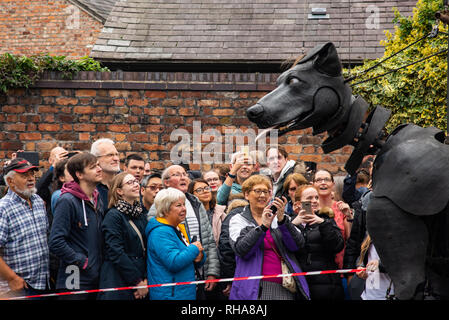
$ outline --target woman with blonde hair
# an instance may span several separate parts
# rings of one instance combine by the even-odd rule
[[[335,177],[334,178],[333,199],[335,201],[344,201],[342,196],[344,184],[344,177],[342,176],[337,176]]]
[[[105,251],[105,255],[100,274],[100,288],[109,288],[131,286],[147,286],[145,253],[146,251],[144,230],[146,225],[146,218],[144,214],[139,200],[140,192],[140,188],[139,181],[131,174],[124,172],[115,176],[111,183],[111,188],[109,192],[109,209],[106,214],[102,224],[102,230],[104,239]],[[131,300],[144,298],[148,292],[148,288],[142,288],[135,290],[127,290],[104,292],[99,294],[98,299],[105,300]]]
[[[367,235],[361,245],[361,253],[359,259],[359,265],[358,269],[362,269],[365,265],[365,269],[356,273],[356,276],[364,280],[365,280],[365,287],[360,297],[363,300],[385,300],[394,294],[394,286],[384,267],[381,262],[370,236]]]
[[[303,185],[308,184],[307,180],[302,174],[298,173],[290,173],[286,178],[284,182],[283,187],[284,193],[288,194],[288,203],[287,203],[285,211],[287,215],[291,216],[294,214],[293,209],[294,196],[296,191],[299,186]]]

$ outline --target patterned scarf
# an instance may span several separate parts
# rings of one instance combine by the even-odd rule
[[[138,218],[142,213],[142,207],[139,201],[136,200],[132,205],[126,201],[122,200],[118,200],[116,207],[117,210],[131,218]]]

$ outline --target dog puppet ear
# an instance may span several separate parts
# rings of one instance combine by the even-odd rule
[[[319,50],[315,59],[314,64],[315,69],[316,69],[322,73],[329,75],[334,77],[341,76],[342,68],[340,60],[338,56],[337,51],[332,42],[328,42]]]
[[[316,70],[327,75],[335,77],[341,76],[342,68],[336,49],[332,42],[327,42],[327,43],[317,46],[307,53],[307,54],[304,58],[300,60],[299,64],[305,63],[310,60],[313,60],[313,65]]]

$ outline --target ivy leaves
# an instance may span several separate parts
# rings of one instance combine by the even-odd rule
[[[9,53],[5,53],[0,56],[0,91],[6,94],[9,89],[14,88],[27,88],[35,83],[40,77],[44,71],[56,71],[61,72],[64,79],[71,79],[74,75],[80,71],[109,71],[108,68],[102,67],[100,63],[86,56],[78,60],[71,60],[63,56],[38,55],[29,57],[13,55]]]
[[[0,90],[5,93],[6,93],[9,88],[22,87],[27,87],[34,83],[38,77],[39,72],[39,68],[32,59],[27,57],[23,56],[18,57],[8,53],[4,53],[0,58]]]
[[[365,82],[353,87],[354,93],[363,96],[372,106],[381,105],[392,110],[392,116],[389,120],[387,130],[391,132],[394,128],[403,123],[414,123],[421,126],[434,126],[445,131],[447,123],[446,103],[447,85],[447,55],[439,54],[429,59],[371,81]],[[396,9],[394,21],[396,25],[394,34],[387,32],[385,40],[380,43],[385,47],[385,56],[375,61],[367,61],[362,65],[351,70],[351,74],[357,74],[383,59],[392,55],[413,42],[429,33],[436,22],[434,16],[435,12],[442,10],[442,0],[419,0],[412,17],[403,17]],[[448,47],[448,39],[446,35],[440,33],[437,37],[426,39],[413,46],[364,75],[358,78],[357,81],[371,78],[436,53]],[[439,25],[439,31],[447,32],[447,26]]]

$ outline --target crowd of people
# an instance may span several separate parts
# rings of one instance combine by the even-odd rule
[[[192,171],[184,164],[171,164],[161,172],[151,169],[151,163],[136,153],[127,156],[121,166],[120,155],[111,139],[103,138],[94,142],[89,151],[70,152],[59,146],[51,150],[48,169],[37,178],[38,167],[15,154],[4,164],[1,179],[5,184],[0,203],[0,298],[82,290],[129,287],[137,288],[124,290],[109,290],[73,295],[58,295],[59,300],[131,300],[135,299],[172,300],[354,300],[386,299],[394,295],[394,288],[367,232],[365,215],[370,196],[370,177],[373,159],[368,156],[355,176],[335,177],[326,169],[310,167],[299,161],[291,160],[283,146],[271,147],[264,152],[236,151],[228,165],[217,165],[208,171]],[[214,282],[174,286],[150,286],[156,284],[262,275],[266,277],[242,281]],[[278,274],[358,268],[355,274],[326,274],[311,276],[269,277]]]

